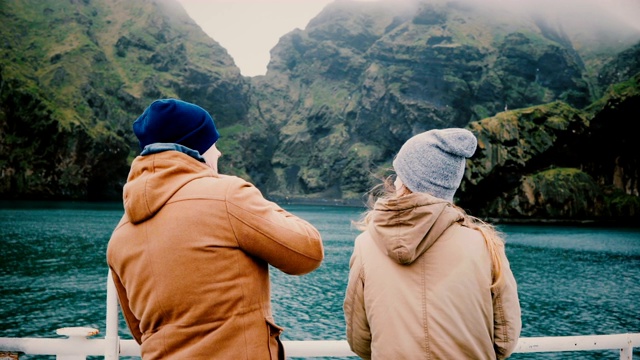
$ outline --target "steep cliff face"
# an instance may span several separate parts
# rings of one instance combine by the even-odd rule
[[[269,193],[282,195],[291,193],[311,197],[358,198],[372,183],[363,179],[390,160],[401,144],[415,133],[434,128],[465,126],[470,122],[491,116],[503,110],[521,108],[560,100],[579,108],[591,103],[591,95],[585,65],[566,34],[554,30],[550,25],[532,18],[498,17],[492,12],[452,2],[417,2],[407,6],[384,2],[368,3],[341,1],[330,5],[302,31],[298,30],[284,36],[273,50],[266,77],[254,81],[254,90],[262,99],[258,105],[263,118],[282,130],[272,161],[274,172],[265,185]]]
[[[85,200],[116,199],[121,196],[121,178],[128,170],[126,161],[130,148],[123,138],[111,132],[98,128],[92,129],[78,123],[68,123],[64,110],[53,104],[41,90],[36,82],[30,79],[19,79],[4,76],[9,70],[0,64],[0,194],[2,198],[14,199],[74,199]]]
[[[382,36],[393,19],[392,4],[370,4],[343,2],[340,7],[327,9],[311,22],[306,31],[295,31],[284,36],[272,52],[272,58],[266,76],[253,80],[255,92],[260,99],[257,103],[261,116],[279,130],[279,140],[271,161],[273,172],[266,185],[267,190],[271,195],[282,196],[299,195],[327,198],[355,197],[367,190],[370,165],[382,159],[380,147],[367,144],[367,139],[360,140],[355,131],[360,96],[360,78],[367,65],[366,52],[373,43]],[[392,139],[381,144],[383,148],[398,141]],[[372,123],[372,128],[381,126]]]
[[[585,170],[593,174],[598,182],[624,194],[632,195],[636,197],[640,196],[640,149],[636,137],[640,130],[640,70],[637,74],[625,82],[610,86],[605,95],[598,101],[586,109],[594,115],[591,121],[591,136],[588,141],[588,145],[582,150],[585,158]]]
[[[130,125],[151,101],[163,97],[174,97],[197,103],[211,111],[221,128],[244,123],[248,109],[248,80],[243,78],[226,51],[206,35],[187,15],[183,8],[173,1],[122,1],[106,0],[80,1],[3,1],[0,12],[0,75],[2,82],[0,89],[0,167],[3,186],[2,197],[33,197],[112,198],[126,180],[127,155],[132,156],[139,151]],[[36,147],[27,140],[33,135]],[[123,157],[123,141],[128,149]],[[35,157],[43,161],[31,161]]]

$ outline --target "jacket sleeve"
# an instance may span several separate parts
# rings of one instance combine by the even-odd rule
[[[371,335],[364,302],[364,270],[359,253],[357,242],[350,260],[350,269],[348,283],[343,307],[344,311],[346,326],[346,337],[352,351],[362,358],[367,359],[371,359]]]
[[[503,280],[497,289],[494,290],[493,298],[494,318],[494,347],[498,359],[504,359],[509,357],[516,348],[521,331],[522,324],[521,319],[521,311],[517,289],[517,285],[505,254],[503,252],[502,265],[502,274]]]
[[[142,334],[139,327],[140,323],[138,319],[134,316],[129,306],[129,302],[127,294],[125,289],[120,279],[113,269],[111,270],[112,276],[116,288],[120,306],[122,312],[128,327],[133,337],[139,345],[141,344]]]
[[[265,199],[257,188],[243,180],[236,177],[227,190],[226,200],[229,219],[240,248],[250,254],[267,262],[273,266],[288,274],[301,275],[312,271],[319,267],[324,257],[324,251],[321,237],[317,229],[306,221],[289,213],[274,203]]]

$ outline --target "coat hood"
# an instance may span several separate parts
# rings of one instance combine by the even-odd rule
[[[124,209],[127,216],[131,222],[135,224],[140,223],[154,216],[176,192],[187,183],[198,178],[217,176],[210,167],[186,154],[178,151],[165,151],[157,153],[138,157],[133,161],[129,175],[123,191]]]
[[[465,220],[463,214],[452,206],[448,201],[436,198],[430,195],[422,193],[415,193],[401,197],[390,199],[381,199],[377,201],[372,212],[372,216],[367,228],[376,244],[392,259],[399,264],[410,264],[428,250],[447,229],[455,223],[461,223]]]

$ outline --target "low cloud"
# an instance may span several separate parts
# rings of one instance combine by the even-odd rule
[[[543,19],[546,24],[568,34],[572,39],[585,42],[594,41],[636,42],[640,40],[640,0],[502,0],[414,0],[414,3],[454,3],[463,4],[472,8],[483,9],[491,15],[507,20],[514,16],[523,16],[535,19]]]

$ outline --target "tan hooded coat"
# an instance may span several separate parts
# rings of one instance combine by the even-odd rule
[[[353,351],[364,359],[501,359],[509,356],[516,347],[521,328],[520,308],[515,280],[503,253],[503,284],[492,290],[492,264],[483,236],[479,231],[463,226],[464,216],[446,201],[424,194],[415,193],[395,199],[377,201],[367,230],[357,237],[350,265],[350,272],[344,307],[347,330],[347,339]]]
[[[108,264],[112,270],[123,314],[134,338],[140,343],[143,359],[283,359],[284,355],[279,337],[282,329],[273,322],[270,299],[269,264],[289,274],[304,274],[316,269],[323,259],[323,245],[318,231],[308,223],[266,200],[255,187],[238,177],[217,175],[206,165],[179,151],[167,151],[135,158],[124,191],[125,213],[110,239],[107,252]]]

